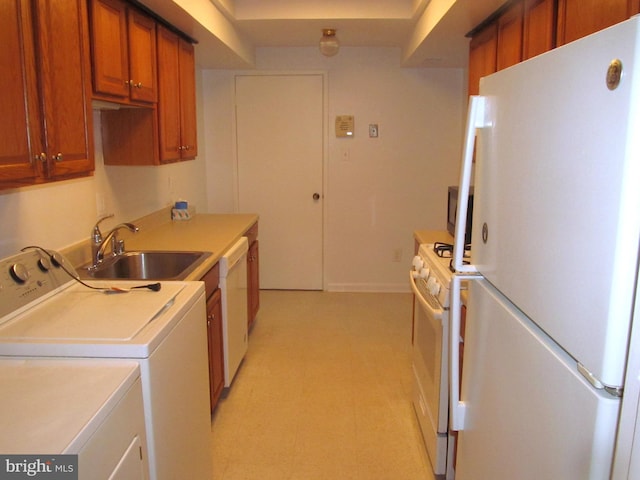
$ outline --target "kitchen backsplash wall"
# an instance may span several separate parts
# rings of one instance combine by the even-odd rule
[[[399,66],[400,55],[397,49],[342,47],[336,57],[323,58],[316,48],[265,48],[257,50],[257,72],[264,73],[327,72],[328,86],[327,112],[328,150],[325,179],[325,289],[336,290],[408,291],[406,272],[413,254],[412,232],[416,229],[446,230],[446,186],[457,183],[463,125],[466,74],[463,69],[404,69]],[[203,71],[203,107],[206,126],[205,144],[207,153],[208,210],[233,213],[235,206],[234,75],[248,72],[216,71]],[[335,115],[355,115],[356,132],[353,139],[337,139],[333,133]],[[369,138],[368,127],[370,123],[379,125],[379,138]],[[349,148],[349,161],[341,159],[341,150]]]
[[[100,136],[100,114],[94,111],[94,131],[96,154],[96,170],[92,177],[4,191],[0,191],[0,257],[12,255],[24,246],[35,244],[54,249],[61,249],[88,239],[100,211],[115,214],[114,218],[104,223],[105,231],[120,222],[134,220],[167,206],[179,198],[184,198],[199,211],[206,210],[206,192],[203,180],[205,175],[204,144],[199,158],[195,160],[157,167],[104,166],[102,155],[102,144]],[[198,98],[202,98],[199,80],[197,86]]]

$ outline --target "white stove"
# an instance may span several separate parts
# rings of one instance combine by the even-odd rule
[[[450,285],[453,274],[451,268],[452,246],[447,247],[442,244],[422,244],[413,260],[410,275],[410,282],[415,295],[413,335],[413,361],[414,383],[413,403],[434,474],[444,476],[448,480],[454,479],[453,459],[455,450],[455,441],[448,428],[448,412],[449,390],[448,374],[449,362],[449,325]]]
[[[150,479],[211,478],[210,422],[207,339],[204,288],[202,282],[163,282],[159,291],[140,289],[124,293],[112,293],[108,282],[90,282],[97,290],[79,284],[70,277],[76,273],[68,261],[58,253],[36,248],[0,260],[0,358],[58,358],[84,360],[129,359],[139,365],[149,456]],[[118,282],[117,287],[136,287],[140,282]]]

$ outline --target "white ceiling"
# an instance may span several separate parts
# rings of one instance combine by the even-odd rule
[[[429,0],[322,0],[318,1],[300,0],[225,0],[227,4],[232,3],[235,10],[228,13],[233,24],[257,47],[285,47],[289,46],[302,47],[316,46],[321,35],[322,28],[337,28],[337,36],[342,46],[384,46],[401,47],[406,44],[413,26]],[[210,0],[214,5],[221,4],[223,0]]]
[[[397,47],[401,49],[402,65],[412,67],[428,66],[465,67],[468,54],[468,40],[465,35],[505,2],[505,0],[141,0],[141,2],[199,42],[196,52],[198,63],[205,68],[253,68],[255,59],[255,49],[265,47],[317,47],[322,28],[335,28],[341,46]]]

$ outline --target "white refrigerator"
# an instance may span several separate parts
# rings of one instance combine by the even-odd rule
[[[629,478],[628,464],[633,448],[626,439],[633,438],[638,401],[638,371],[625,371],[629,356],[638,358],[637,345],[628,346],[634,317],[640,236],[640,18],[627,21],[482,79],[479,96],[471,98],[459,192],[455,260],[457,272],[452,285],[451,358],[451,424],[458,433],[456,480],[598,479]],[[463,265],[462,256],[467,193],[473,166],[474,136],[476,151],[471,265]],[[462,375],[458,378],[459,292],[461,281],[469,285]],[[627,412],[620,423],[622,405]]]

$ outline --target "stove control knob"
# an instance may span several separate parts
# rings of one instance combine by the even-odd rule
[[[438,281],[434,278],[433,277],[429,279],[427,286],[428,289],[430,294],[434,295],[438,295],[440,290],[440,285]]]
[[[21,284],[26,282],[29,278],[29,273],[26,267],[23,264],[17,263],[10,266],[10,275],[17,283]]]
[[[420,256],[416,255],[417,256],[414,256],[412,263],[414,270],[419,271],[424,266],[424,262]]]

